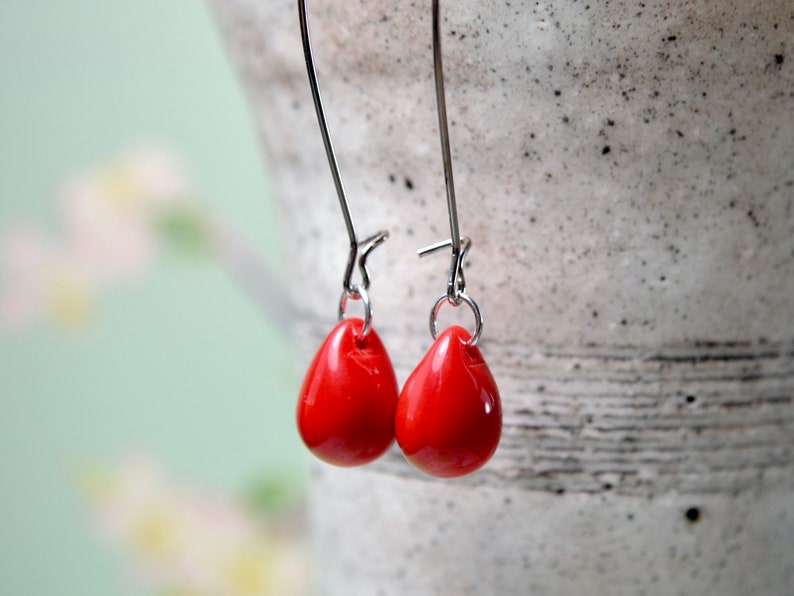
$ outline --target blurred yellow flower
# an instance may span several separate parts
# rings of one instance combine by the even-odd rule
[[[308,558],[300,535],[279,532],[232,498],[198,494],[173,485],[151,459],[137,457],[114,469],[93,468],[83,481],[84,492],[101,531],[125,551],[134,567],[160,594],[173,596],[299,596],[307,593],[309,574]]]
[[[90,317],[93,304],[92,290],[86,280],[75,273],[62,270],[52,274],[47,287],[46,304],[49,312],[55,320],[65,328],[76,328],[86,323]]]
[[[233,553],[224,577],[229,590],[229,596],[259,596],[274,593],[271,589],[274,578],[274,565],[276,561],[270,552],[262,545],[257,546],[247,546]]]

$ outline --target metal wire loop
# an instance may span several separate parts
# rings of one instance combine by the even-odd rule
[[[461,303],[466,303],[471,309],[475,318],[475,327],[474,332],[466,345],[476,346],[481,336],[484,322],[480,309],[474,300],[464,293],[459,296],[460,301],[457,304],[450,301],[447,295],[442,295],[435,303],[431,311],[429,322],[430,324],[430,329],[433,339],[438,338],[437,319],[438,313],[443,304],[449,303],[456,307]]]
[[[358,240],[350,209],[338,164],[328,128],[314,62],[305,0],[298,0],[298,8],[304,55],[311,90],[315,109],[327,157],[346,227],[349,240],[349,252],[343,280],[343,287],[346,295],[352,295],[356,287],[367,289],[371,280],[366,266],[366,259],[370,251],[380,245],[388,236],[387,232],[381,231],[361,241]],[[361,280],[359,284],[353,284],[352,277],[357,261]]]
[[[419,250],[419,256],[430,254],[446,247],[451,247],[451,258],[447,284],[447,292],[436,301],[430,313],[430,330],[434,339],[438,337],[437,320],[438,312],[443,304],[447,302],[456,307],[465,302],[470,307],[475,317],[475,329],[467,345],[475,346],[481,337],[484,321],[477,303],[467,295],[464,271],[464,262],[472,244],[469,238],[460,235],[447,121],[440,33],[439,0],[432,0],[432,18],[434,73],[440,138],[441,142],[450,231],[450,238]]]
[[[369,295],[366,289],[358,285],[354,285],[351,291],[343,291],[340,299],[338,312],[339,320],[345,319],[346,306],[349,299],[361,300],[364,312],[364,324],[359,334],[356,339],[361,340],[367,336],[371,328],[372,312],[372,308]]]

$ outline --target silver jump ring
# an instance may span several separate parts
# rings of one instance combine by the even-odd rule
[[[483,318],[479,308],[474,300],[464,293],[460,293],[458,296],[461,302],[465,302],[471,309],[475,317],[475,329],[473,334],[467,343],[470,346],[475,346],[479,340],[482,333],[483,325]],[[431,334],[434,339],[438,338],[437,319],[438,313],[441,307],[444,303],[449,303],[453,306],[458,306],[450,300],[445,293],[436,301],[431,311],[429,322]]]
[[[340,299],[338,314],[341,322],[345,317],[345,311],[348,299],[361,300],[364,310],[364,324],[357,338],[359,340],[365,338],[368,334],[371,328],[372,308],[369,296],[367,290],[363,287],[359,285],[353,285],[350,291],[344,291]]]

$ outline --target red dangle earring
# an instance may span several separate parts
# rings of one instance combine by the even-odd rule
[[[445,103],[439,27],[439,2],[433,0],[433,40],[435,83],[450,225],[450,239],[420,250],[420,257],[449,246],[452,253],[446,293],[435,302],[430,315],[430,330],[435,341],[405,383],[398,400],[395,427],[397,441],[406,459],[419,470],[434,476],[448,478],[463,476],[481,468],[495,452],[501,435],[502,419],[500,396],[494,379],[477,346],[483,327],[483,317],[475,301],[466,294],[463,264],[471,245],[470,239],[460,236],[452,171]],[[440,309],[446,302],[455,307],[465,303],[474,314],[475,328],[472,336],[460,326],[450,327],[438,334],[437,317]]]
[[[381,231],[361,241],[357,237],[323,110],[310,42],[305,0],[297,0],[303,46],[311,90],[326,152],[349,237],[350,247],[339,308],[339,322],[323,341],[307,370],[300,392],[297,407],[297,426],[304,443],[315,456],[328,463],[340,466],[354,466],[369,463],[384,453],[394,441],[395,414],[398,392],[396,377],[388,355],[372,325],[372,309],[368,293],[370,278],[366,263],[367,255],[388,237],[388,232]],[[362,301],[364,318],[345,318],[346,305],[350,299]],[[356,284],[351,280],[357,264],[361,281]]]

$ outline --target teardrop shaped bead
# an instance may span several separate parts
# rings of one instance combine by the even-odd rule
[[[394,426],[398,387],[394,371],[388,355],[376,332],[372,328],[364,338],[357,339],[363,327],[363,321],[358,318],[348,318],[343,320],[330,332],[317,351],[306,373],[300,392],[297,407],[297,426],[304,443],[315,456],[328,463],[339,466],[355,466],[369,463],[385,452],[394,441]]]
[[[502,415],[499,393],[494,379],[478,348],[467,344],[471,336],[462,327],[452,326],[442,332],[406,381],[398,400],[395,429],[397,441],[407,460],[420,471],[437,477],[450,478],[466,475],[482,467],[495,452],[501,435]]]

